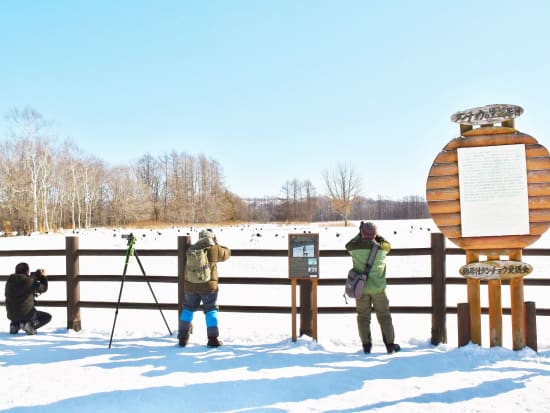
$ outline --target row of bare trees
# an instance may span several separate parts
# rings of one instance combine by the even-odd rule
[[[148,218],[156,222],[179,223],[214,222],[239,220],[243,218],[243,204],[241,200],[225,188],[221,168],[217,161],[208,159],[202,155],[195,157],[185,154],[173,152],[159,157],[147,154],[140,158],[135,166],[136,175],[148,201]]]
[[[319,195],[309,179],[302,181],[295,179],[287,180],[281,188],[281,197],[266,197],[247,200],[247,216],[248,220],[265,222],[274,221],[303,221],[307,222],[316,221],[343,221],[346,226],[349,220],[410,219],[429,218],[429,213],[425,199],[419,196],[409,196],[397,201],[380,197],[376,199],[367,198],[362,195],[362,183],[353,167],[349,164],[339,163],[334,169],[322,171],[327,195]]]
[[[289,221],[293,222],[300,221],[307,222],[342,221],[342,214],[334,208],[334,201],[326,196],[317,196],[310,198],[286,199],[282,197],[270,197],[247,199],[247,218],[251,221],[267,222],[274,221]],[[358,196],[351,201],[349,213],[345,220],[417,219],[430,217],[425,199],[419,196],[408,196],[398,200],[384,199],[380,197],[375,199]]]
[[[325,170],[323,175],[327,196],[320,195],[310,181],[294,179],[286,181],[281,188],[279,196],[260,199],[243,200],[226,189],[221,168],[218,162],[201,155],[197,157],[175,151],[156,157],[146,153],[134,165],[110,167],[99,159],[84,155],[75,144],[69,141],[58,144],[46,134],[48,124],[40,113],[30,107],[22,110],[14,109],[9,116],[13,129],[10,136],[0,143],[0,221],[7,232],[46,232],[61,228],[77,229],[98,226],[120,226],[140,223],[179,224],[211,223],[234,221],[313,221],[367,219],[423,218],[428,216],[426,202],[421,197],[411,197],[398,201],[366,199],[362,195],[361,183],[351,165],[339,164],[333,171]]]
[[[47,125],[41,114],[30,108],[22,110],[13,110],[10,114],[10,120],[13,127],[12,136],[0,143],[0,215],[4,230],[22,232],[41,231],[45,232],[60,228],[87,228],[92,226],[125,225],[147,221],[159,221],[175,223],[211,222],[238,219],[237,211],[243,210],[239,200],[224,188],[219,165],[203,156],[197,157],[175,152],[157,159],[145,154],[134,166],[109,167],[101,160],[83,155],[73,143],[67,141],[58,146],[45,132]]]

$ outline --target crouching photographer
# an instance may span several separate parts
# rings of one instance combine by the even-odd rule
[[[10,334],[17,334],[21,328],[28,335],[32,335],[36,334],[36,330],[51,321],[51,315],[47,312],[35,310],[35,297],[47,291],[48,287],[48,280],[44,269],[39,269],[31,273],[28,263],[20,263],[16,265],[14,274],[10,275],[5,286],[5,302],[7,313],[7,318],[11,321],[10,326]]]

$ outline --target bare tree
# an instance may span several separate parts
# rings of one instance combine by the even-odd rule
[[[184,153],[179,154],[174,151],[165,158],[166,203],[167,216],[170,222],[195,222],[195,213],[193,203],[195,193],[194,188],[195,159]]]
[[[286,214],[285,219],[294,221],[299,220],[304,220],[303,206],[304,202],[303,191],[303,184],[296,178],[291,180],[287,180],[283,186],[282,189],[284,200],[283,208],[286,210]]]
[[[276,218],[283,220],[289,220],[291,216],[292,191],[292,187],[291,183],[288,179],[283,185],[281,189],[282,198],[279,206],[277,209],[279,213]]]
[[[9,232],[14,231],[19,231],[28,229],[28,224],[32,219],[32,210],[30,207],[28,185],[28,178],[23,169],[25,169],[21,155],[12,141],[7,141],[2,143],[0,150],[0,209],[3,221],[2,225],[5,231]]]
[[[13,109],[8,117],[14,127],[12,134],[15,140],[16,152],[20,155],[22,162],[25,167],[23,171],[27,179],[22,188],[30,193],[30,199],[32,211],[32,231],[38,231],[39,227],[39,217],[40,211],[45,221],[42,222],[48,227],[47,214],[48,209],[47,195],[52,169],[51,147],[49,141],[43,136],[43,130],[47,125],[47,123],[39,112],[32,108],[28,107],[22,110]]]
[[[324,181],[332,207],[342,218],[347,226],[353,200],[360,195],[361,187],[361,181],[350,164],[345,164],[339,163],[335,169],[331,171],[327,170],[323,170],[323,177]]]
[[[315,213],[314,209],[317,201],[315,193],[315,189],[310,180],[301,181],[297,179],[292,179],[285,182],[281,188],[281,199],[277,201],[274,214],[271,214],[273,219],[278,220],[306,221],[310,223]]]
[[[50,231],[49,213],[50,203],[50,197],[54,184],[54,177],[55,169],[54,165],[55,161],[55,157],[49,145],[43,145],[39,152],[40,154],[38,161],[40,164],[40,173],[38,177],[39,183],[38,182],[39,199],[41,211],[42,229],[46,232]]]
[[[294,220],[301,219],[303,218],[299,215],[301,200],[302,202],[302,185],[297,179],[293,179],[290,184],[291,192],[292,210],[292,216]]]
[[[82,188],[81,195],[83,199],[82,202],[84,206],[84,222],[85,228],[89,228],[92,224],[92,219],[95,213],[98,219],[101,217],[101,213],[103,209],[102,200],[103,196],[103,184],[106,174],[106,169],[103,161],[93,157],[89,157],[82,160],[82,169],[81,173],[82,177]]]
[[[152,206],[152,217],[155,222],[159,222],[163,188],[165,183],[163,179],[163,172],[161,169],[161,163],[151,155],[147,153],[138,160],[136,167],[138,177],[147,190],[149,200]]]
[[[305,197],[305,212],[306,216],[305,217],[307,222],[311,222],[316,208],[317,200],[316,194],[316,190],[310,180],[305,180],[302,185],[302,189]]]
[[[106,201],[108,204],[108,211],[111,224],[119,225],[127,225],[131,223],[135,223],[147,218],[148,216],[146,211],[148,207],[145,194],[145,188],[138,179],[131,168],[126,166],[121,166],[110,170],[106,178]]]
[[[83,167],[80,158],[80,150],[73,142],[65,141],[63,149],[62,161],[64,166],[63,170],[64,197],[67,201],[72,230],[80,229],[82,221],[82,210],[83,188],[82,184],[83,180]]]

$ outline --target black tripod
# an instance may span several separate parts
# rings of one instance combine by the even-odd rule
[[[122,293],[130,256],[134,255],[136,259],[143,275],[146,276],[145,271],[135,249],[136,237],[131,233],[128,235],[121,236],[128,239],[127,245],[128,247],[126,254],[125,262],[119,294],[116,308],[112,330],[109,343],[109,350],[111,347],[111,345],[115,327]],[[161,308],[154,293],[149,280],[146,279],[149,288],[156,303],[158,307],[165,324],[168,329],[170,335],[173,335],[164,316]]]

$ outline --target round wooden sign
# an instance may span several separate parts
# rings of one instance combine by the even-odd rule
[[[537,240],[550,227],[550,158],[548,150],[537,142],[532,136],[519,132],[512,126],[514,121],[509,121],[500,126],[485,125],[478,128],[461,124],[462,135],[450,141],[436,157],[429,172],[426,189],[426,195],[429,211],[435,223],[443,234],[458,246],[466,250],[499,250],[523,248]],[[457,149],[462,148],[484,147],[504,145],[519,145],[525,145],[529,229],[528,233],[519,235],[506,235],[462,236],[462,230],[458,159]]]

